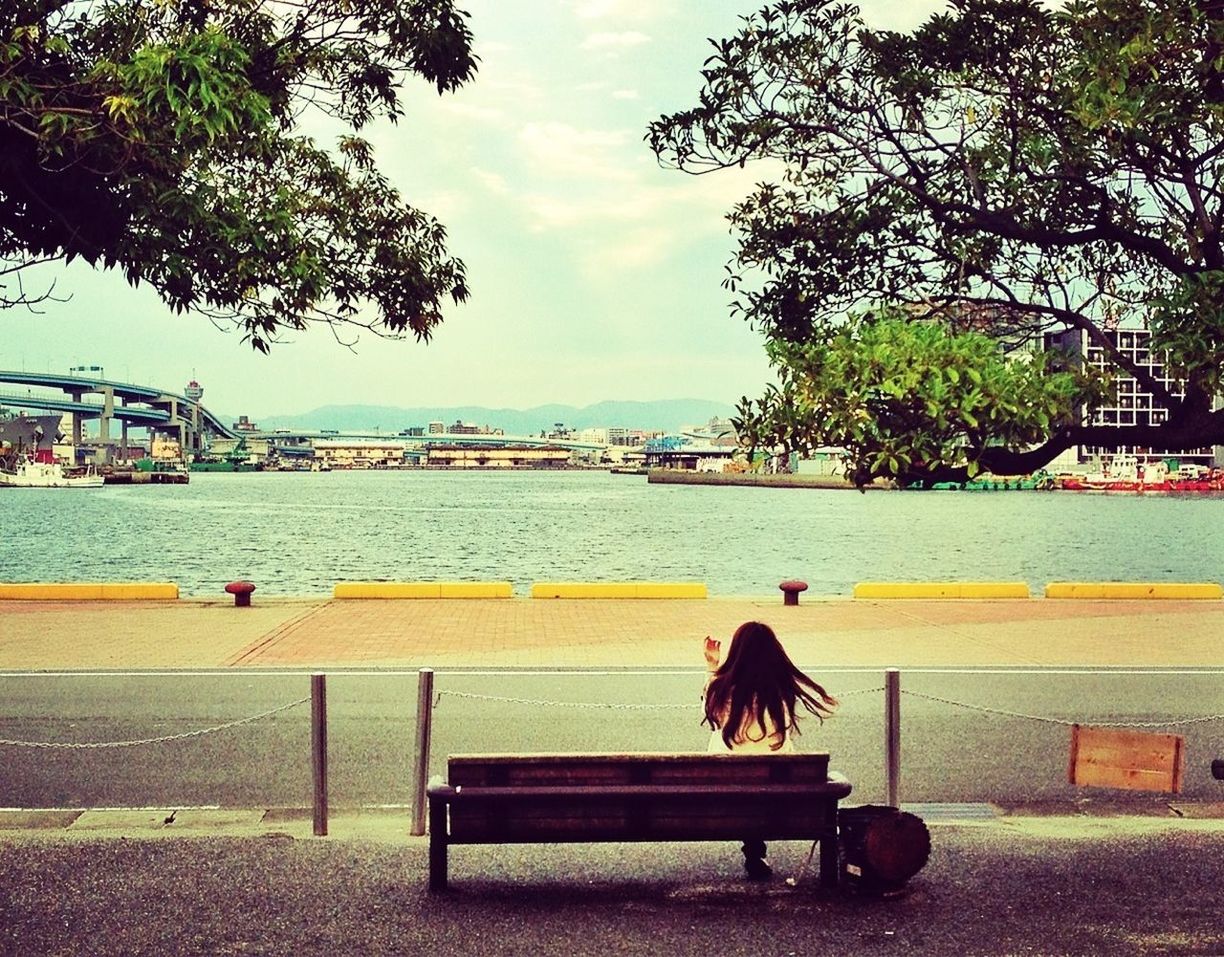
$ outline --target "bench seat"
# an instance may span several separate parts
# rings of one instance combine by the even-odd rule
[[[843,776],[828,772],[827,753],[764,755],[657,752],[651,753],[455,755],[449,759],[447,783],[435,778],[427,789],[430,823],[430,889],[438,892],[447,888],[447,847],[457,844],[750,840],[819,840],[822,884],[837,882],[837,805],[852,789]]]

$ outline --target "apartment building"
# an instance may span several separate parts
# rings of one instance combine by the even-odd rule
[[[1143,389],[1135,378],[1109,363],[1104,349],[1090,340],[1086,331],[1071,330],[1048,339],[1047,345],[1068,350],[1090,366],[1103,370],[1109,368],[1113,375],[1112,392],[1095,411],[1089,425],[1114,427],[1160,425],[1166,421],[1171,411],[1152,394]],[[1150,349],[1150,330],[1140,327],[1105,330],[1106,335],[1124,356],[1179,398],[1184,395],[1180,381],[1172,377],[1163,366],[1161,354]],[[1129,446],[1114,448],[1080,446],[1076,456],[1081,463],[1098,457],[1124,453],[1155,458],[1171,456],[1184,463],[1213,465],[1218,451],[1211,447],[1174,451],[1158,448]]]

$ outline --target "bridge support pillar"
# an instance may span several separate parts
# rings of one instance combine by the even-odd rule
[[[74,447],[80,447],[82,443],[82,415],[78,412],[72,412],[72,443]],[[73,401],[79,404],[82,400],[80,394],[73,394]]]
[[[114,389],[109,387],[105,387],[100,390],[103,398],[103,406],[102,413],[99,419],[99,443],[105,447],[110,441],[110,424],[114,414]]]

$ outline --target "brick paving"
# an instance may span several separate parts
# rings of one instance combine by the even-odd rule
[[[1126,667],[1219,667],[1224,665],[1224,603],[1212,601],[900,600],[887,601],[805,598],[798,607],[783,607],[778,596],[697,600],[307,600],[266,600],[243,610],[222,602],[0,602],[0,670],[17,670],[364,667],[612,668],[701,666],[700,641],[706,634],[727,637],[742,620],[757,619],[771,623],[798,663],[830,667],[1079,666]]]

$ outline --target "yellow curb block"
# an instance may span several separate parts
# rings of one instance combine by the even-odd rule
[[[1046,584],[1045,597],[1053,599],[1096,599],[1100,600],[1141,599],[1220,600],[1224,595],[1224,590],[1219,583],[1163,583],[1117,582],[1087,583],[1055,582]]]
[[[544,582],[531,585],[531,597],[541,599],[702,599],[708,598],[707,586],[702,583],[662,583],[640,582],[608,583],[560,583]]]
[[[179,598],[179,586],[172,583],[18,583],[12,584],[0,583],[0,600],[61,601],[128,600],[175,600]]]
[[[430,582],[414,583],[380,582],[346,582],[335,584],[333,593],[335,599],[373,599],[510,598],[514,592],[510,582]]]
[[[1024,582],[862,582],[854,585],[853,598],[861,599],[1030,599],[1029,585]]]

